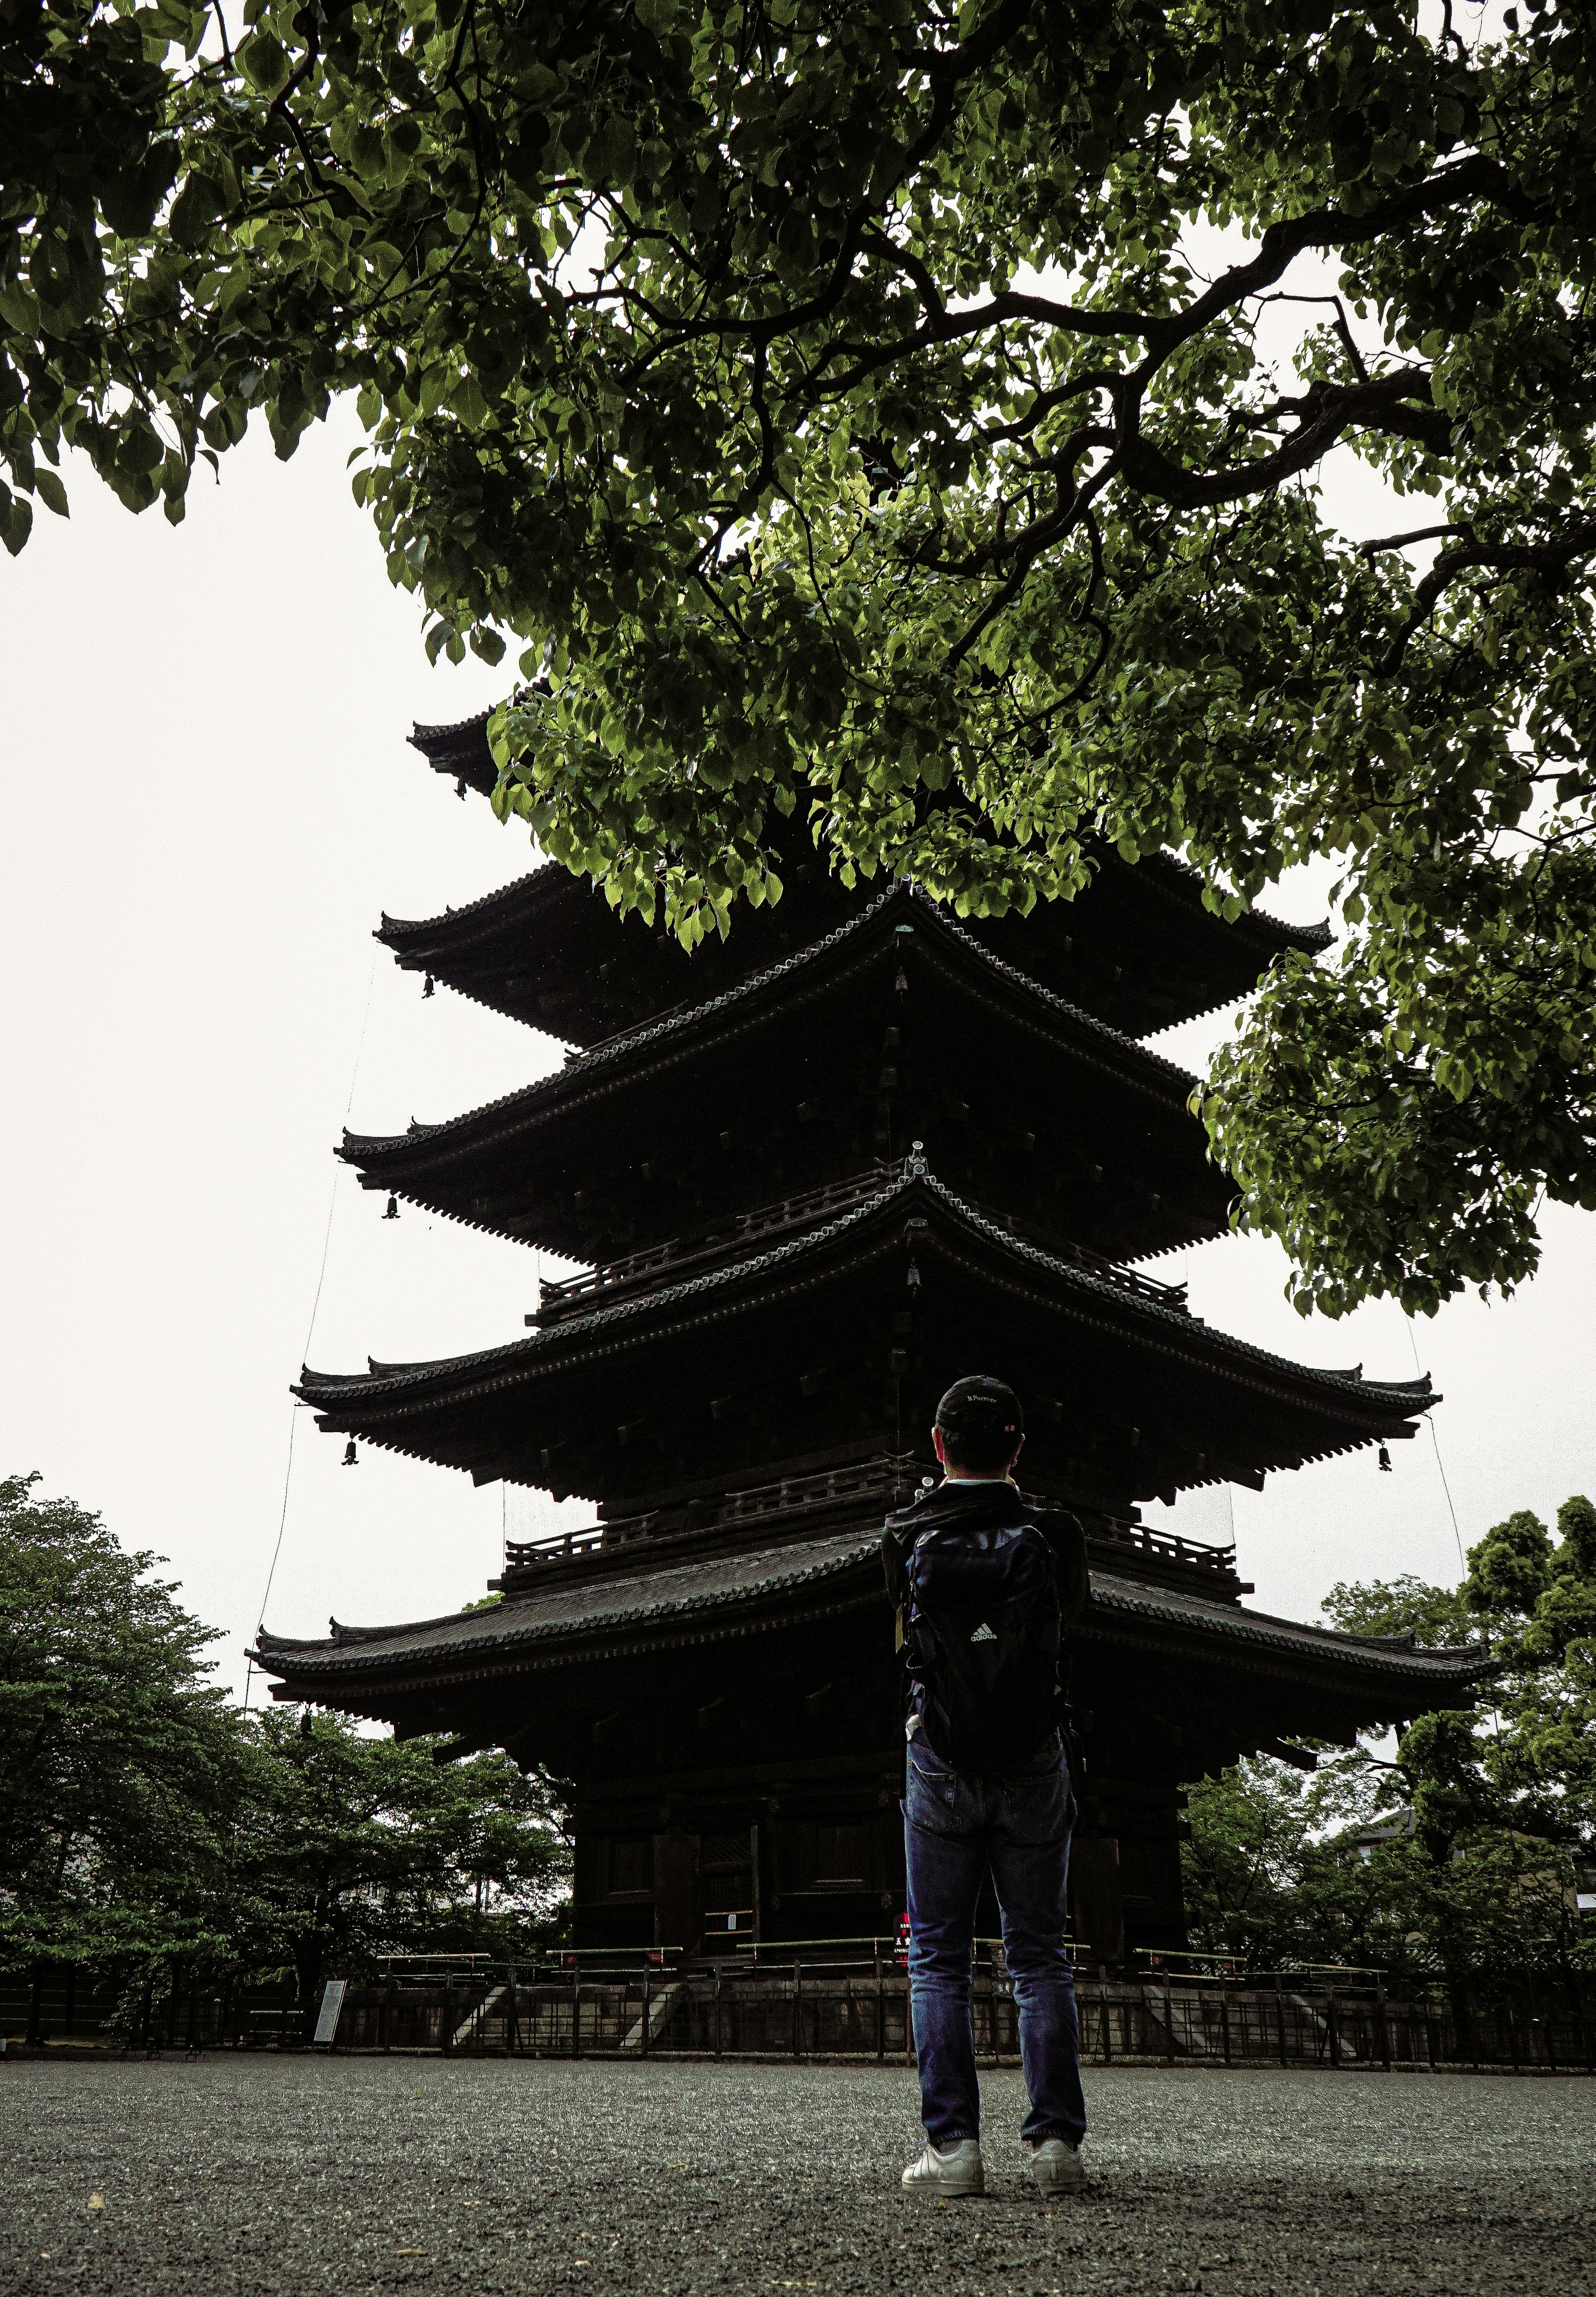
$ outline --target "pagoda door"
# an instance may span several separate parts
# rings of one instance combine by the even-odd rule
[[[1117,1838],[1098,1836],[1076,1837],[1071,1844],[1068,1882],[1074,1935],[1087,1945],[1095,1960],[1110,1964],[1120,1962],[1124,1953],[1123,1896]]]
[[[703,1921],[699,1836],[673,1828],[654,1836],[654,1944],[659,1947],[676,1947],[690,1955],[700,1951]]]

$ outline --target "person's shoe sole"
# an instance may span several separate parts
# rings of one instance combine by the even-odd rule
[[[1088,2178],[1078,2151],[1058,2162],[1042,2162],[1033,2159],[1026,2163],[1027,2172],[1040,2191],[1047,2194],[1082,2193],[1088,2189]]]

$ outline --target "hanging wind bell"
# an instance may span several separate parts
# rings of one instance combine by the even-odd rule
[[[424,977],[423,995],[424,1000],[433,998],[435,992],[435,984],[433,976],[429,973]]]
[[[358,1465],[356,1439],[351,1436],[348,1440],[344,1455],[341,1464],[345,1467]]]
[[[387,1209],[383,1216],[385,1220],[396,1220],[399,1217],[396,1194],[391,1193],[388,1198]]]
[[[1392,1472],[1392,1460],[1388,1446],[1383,1443],[1378,1448],[1378,1468],[1381,1472]]]
[[[921,1288],[921,1279],[917,1262],[911,1258],[908,1268],[906,1282],[908,1290],[915,1291]]]

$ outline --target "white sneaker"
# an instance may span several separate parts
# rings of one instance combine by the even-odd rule
[[[903,2187],[944,2196],[979,2194],[984,2192],[984,2172],[979,2141],[965,2138],[941,2151],[928,2142],[920,2158],[903,2170],[901,2181]]]
[[[1029,2175],[1044,2193],[1078,2193],[1086,2190],[1088,2183],[1081,2148],[1058,2138],[1049,2138],[1027,2145]]]

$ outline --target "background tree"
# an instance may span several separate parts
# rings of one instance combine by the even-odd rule
[[[1214,1068],[1204,1113],[1246,1206],[1296,1256],[1298,1302],[1335,1313],[1380,1289],[1413,1309],[1533,1269],[1540,1198],[1596,1206],[1596,896],[1591,621],[1596,19],[1581,4],[1510,7],[1492,38],[1471,5],[1347,7],[1330,0],[243,0],[242,42],[185,0],[0,0],[10,167],[0,211],[0,432],[17,491],[0,509],[18,548],[34,494],[60,509],[59,446],[81,447],[127,501],[180,512],[190,474],[263,412],[284,454],[339,391],[357,391],[372,445],[355,476],[399,581],[424,595],[433,650],[519,653],[522,683],[497,720],[500,811],[525,819],[547,850],[692,941],[777,890],[773,827],[798,811],[843,872],[902,871],[965,910],[1021,907],[1079,890],[1105,840],[1130,860],[1166,846],[1189,855],[1227,914],[1308,855],[1339,854],[1348,939],[1335,967],[1286,960]],[[1354,542],[1328,518],[1317,473],[1338,446],[1420,504],[1400,536]]]
[[[0,1958],[13,1967],[44,1955],[62,1962],[119,1953],[193,1952],[217,1937],[215,1892],[226,1861],[225,1840],[244,1770],[237,1725],[222,1693],[208,1684],[210,1632],[177,1603],[174,1586],[152,1577],[153,1555],[123,1552],[98,1517],[68,1501],[35,1498],[36,1475],[0,1479]]]
[[[325,1972],[366,1975],[383,1954],[472,1951],[528,1958],[556,1935],[568,1891],[571,1854],[548,1785],[495,1752],[449,1764],[436,1759],[446,1741],[366,1737],[341,1717],[298,1716],[279,1708],[257,1718],[251,1726],[246,1787],[228,1841],[229,1952],[234,1964],[259,1971],[291,1969],[301,2005],[313,2003]]]
[[[1470,1707],[1415,1717],[1390,1753],[1372,1733],[1353,1750],[1324,1750],[1312,1778],[1268,1760],[1251,1761],[1192,1789],[1186,1873],[1194,1938],[1259,1970],[1320,1964],[1382,1967],[1399,1983],[1442,1978],[1460,1990],[1479,1976],[1596,1968],[1596,1926],[1577,1917],[1570,1898],[1575,1873],[1596,1857],[1596,1508],[1577,1495],[1559,1510],[1557,1544],[1530,1512],[1517,1511],[1469,1550],[1465,1581],[1452,1591],[1411,1577],[1335,1586],[1322,1607],[1337,1629],[1362,1635],[1406,1635],[1431,1649],[1487,1635],[1497,1670]]]
[[[125,1553],[98,1518],[67,1500],[38,1501],[32,1476],[0,1480],[0,1970],[70,1962],[136,2001],[152,1976],[163,1992],[176,1965],[216,1985],[263,1981],[287,1972],[308,2005],[327,1968],[360,1976],[387,1953],[467,1951],[529,1957],[559,1933],[568,1897],[570,1852],[554,1787],[494,1753],[451,1762],[446,1740],[368,1738],[345,1721],[276,1709],[246,1717],[209,1683],[210,1632],[180,1607],[150,1553]]]

